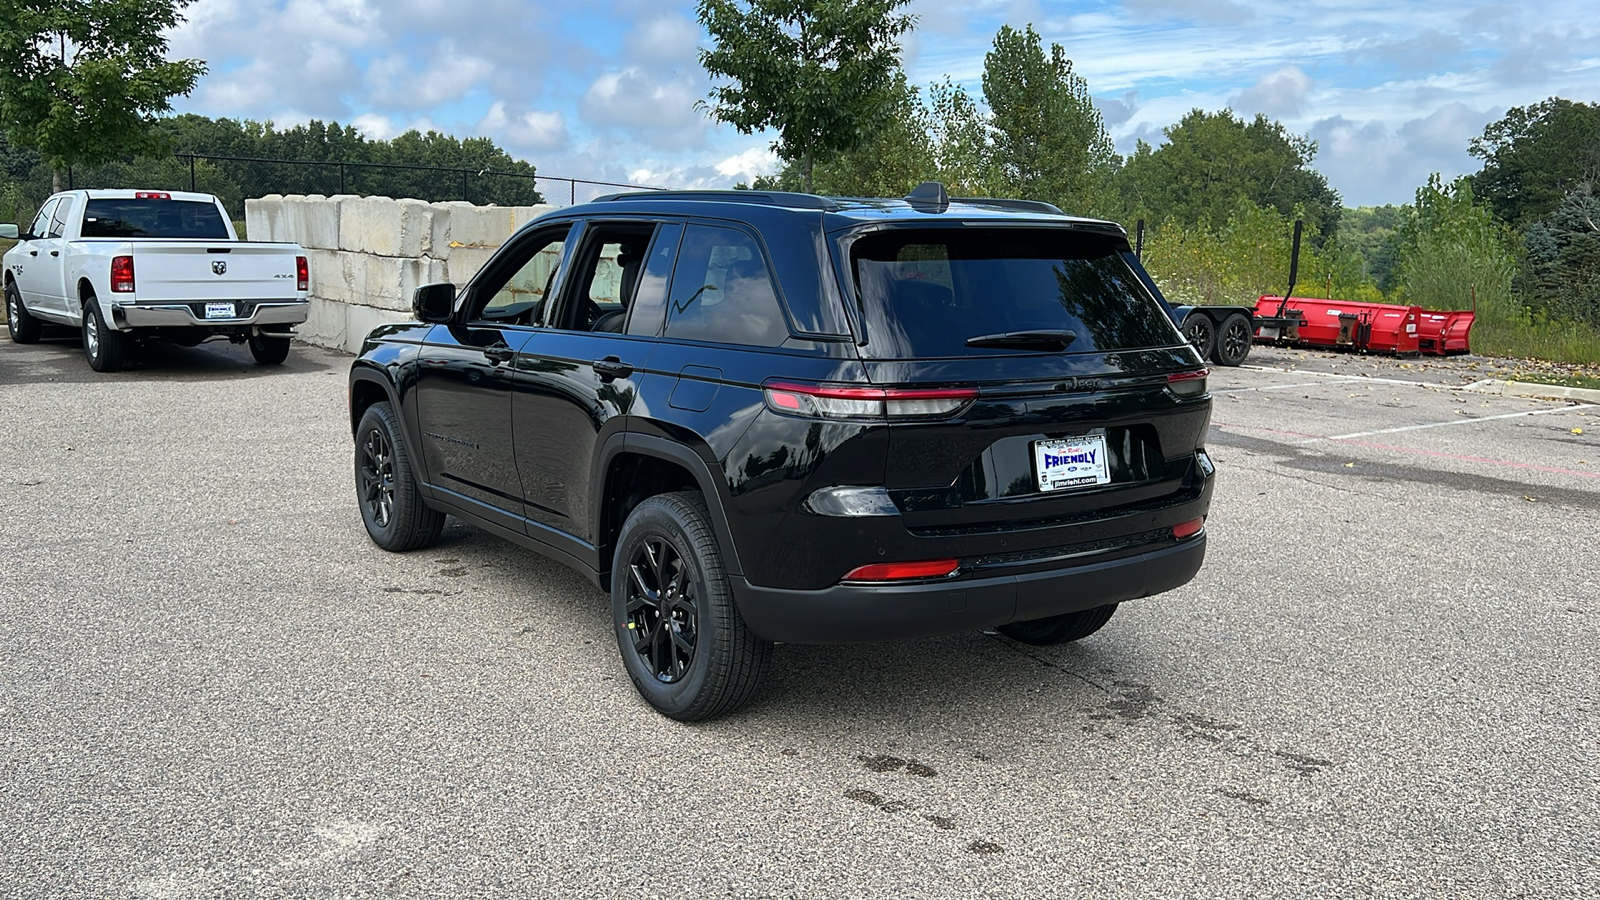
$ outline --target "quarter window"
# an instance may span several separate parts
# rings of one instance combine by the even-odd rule
[[[769,347],[779,346],[789,337],[788,327],[761,249],[754,239],[740,230],[713,226],[689,225],[683,239],[669,297],[665,335],[670,338]]]

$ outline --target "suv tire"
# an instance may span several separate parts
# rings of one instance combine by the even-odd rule
[[[753,697],[771,666],[772,644],[750,633],[735,604],[704,499],[696,492],[660,494],[643,501],[629,514],[617,541],[611,572],[612,611],[620,653],[629,676],[641,695],[662,714],[683,721],[702,720],[737,710]]]
[[[111,373],[120,371],[124,367],[128,341],[127,335],[107,326],[102,318],[95,295],[89,294],[84,301],[82,321],[83,343],[85,355],[92,369],[98,372]]]
[[[13,281],[5,286],[5,296],[7,311],[7,320],[9,335],[12,341],[19,344],[31,344],[39,341],[42,329],[42,323],[28,312],[22,301],[20,294]]]
[[[424,548],[436,542],[444,526],[446,515],[425,505],[421,497],[408,453],[401,438],[397,420],[390,403],[380,402],[369,407],[359,422],[355,440],[355,477],[359,504],[366,529],[374,543],[386,550],[400,552]]]
[[[1113,603],[1091,609],[1035,620],[1011,623],[997,628],[1000,633],[1020,642],[1035,645],[1052,645],[1079,640],[1093,634],[1106,624],[1117,609],[1118,604]]]

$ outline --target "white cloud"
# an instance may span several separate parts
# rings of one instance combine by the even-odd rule
[[[369,101],[381,107],[409,109],[427,109],[458,100],[491,74],[494,68],[487,60],[459,52],[448,43],[443,43],[438,53],[425,56],[428,64],[425,68],[414,67],[411,55],[391,54],[374,59],[367,65],[365,81]]]
[[[560,112],[543,110],[510,111],[505,102],[496,102],[476,127],[477,131],[498,138],[507,148],[529,153],[563,150],[571,141],[565,118]]]
[[[1259,80],[1254,86],[1234,96],[1230,101],[1230,106],[1245,118],[1251,118],[1257,113],[1263,113],[1272,118],[1287,118],[1297,116],[1301,111],[1303,102],[1312,89],[1312,81],[1299,66],[1290,65],[1277,70]]]

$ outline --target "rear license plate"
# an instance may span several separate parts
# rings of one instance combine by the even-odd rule
[[[1111,480],[1105,452],[1105,439],[1103,434],[1063,439],[1036,441],[1033,446],[1039,490],[1046,492],[1107,484]]]
[[[219,319],[232,318],[236,317],[235,304],[228,302],[211,302],[206,304],[205,309],[205,317],[208,319]]]

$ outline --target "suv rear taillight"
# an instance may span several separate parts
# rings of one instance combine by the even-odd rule
[[[304,256],[297,256],[296,260],[297,272],[297,291],[307,291],[309,288],[309,278],[308,259]]]
[[[782,381],[768,381],[763,384],[766,406],[775,412],[792,416],[850,419],[913,419],[950,417],[970,405],[979,394],[973,388],[885,388],[816,384]]]
[[[1179,397],[1195,397],[1206,393],[1206,381],[1209,374],[1209,369],[1169,374],[1167,380],[1169,391]]]
[[[111,290],[116,293],[130,293],[135,291],[135,279],[133,257],[129,255],[113,257],[111,264]]]
[[[956,558],[924,561],[873,564],[859,567],[853,570],[845,576],[844,581],[883,582],[947,577],[955,573],[959,567],[959,562]]]

